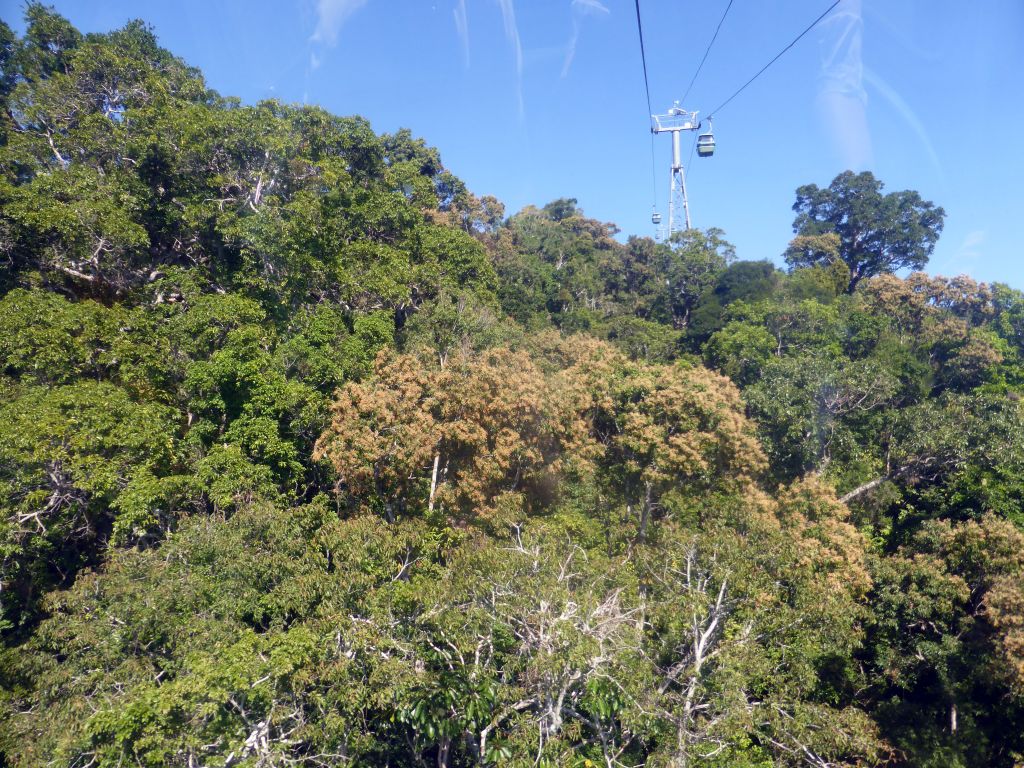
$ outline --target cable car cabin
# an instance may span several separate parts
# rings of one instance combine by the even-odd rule
[[[653,212],[651,217],[652,223],[656,225],[661,223],[662,217],[659,212]]]
[[[699,157],[709,157],[714,154],[715,146],[715,141],[713,133],[706,133],[698,135],[697,146],[697,153]]]

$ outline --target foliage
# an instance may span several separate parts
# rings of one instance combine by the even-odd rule
[[[876,688],[885,727],[901,742],[912,764],[962,766],[982,764],[1009,764],[1024,748],[1015,725],[1024,707],[1021,683],[1021,586],[1024,573],[1024,538],[1018,528],[990,516],[956,525],[940,520],[925,525],[912,543],[890,558],[882,558],[876,564],[876,622],[872,629]],[[990,697],[994,691],[1001,691],[999,706],[992,706]]]
[[[109,535],[130,541],[171,525],[177,499],[188,479],[174,476],[174,426],[169,409],[156,404],[135,405],[124,391],[108,383],[84,381],[51,389],[30,387],[11,395],[0,409],[0,495],[3,499],[0,544],[2,550],[3,630],[17,626],[21,608],[35,600],[39,591],[66,583],[78,567],[95,562],[99,554],[95,543]]]
[[[798,214],[792,228],[800,236],[786,252],[787,263],[794,267],[828,264],[838,256],[850,269],[847,291],[852,293],[863,279],[905,268],[920,269],[924,267],[942,230],[945,214],[942,208],[922,199],[917,192],[906,190],[882,195],[883,184],[868,171],[857,174],[847,171],[838,175],[825,190],[812,184],[799,187],[793,210]],[[822,240],[830,233],[838,236],[840,242]]]
[[[572,197],[507,215],[495,197],[473,195],[426,142],[404,129],[378,136],[366,120],[269,100],[249,106],[216,93],[138,20],[108,34],[82,34],[53,10],[31,1],[22,38],[0,22],[0,463],[0,764],[15,766],[574,766],[757,767],[900,765],[1017,767],[1024,763],[1024,409],[1024,297],[1010,286],[896,271],[925,265],[945,215],[913,191],[886,194],[871,174],[842,173],[829,188],[800,187],[788,273],[737,256],[720,229],[690,230],[659,243],[587,217]]]

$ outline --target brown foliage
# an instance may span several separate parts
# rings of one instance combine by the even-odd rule
[[[979,326],[995,317],[994,296],[989,286],[962,275],[954,278],[936,277],[917,272],[904,279],[889,274],[873,278],[865,284],[862,294],[869,308],[892,318],[899,332],[913,339],[916,344],[930,348],[929,356],[942,364],[947,382],[966,387],[973,387],[984,381],[989,372],[1003,361],[1003,356]]]
[[[350,382],[340,389],[332,409],[332,424],[318,441],[315,456],[329,458],[349,496],[359,499],[377,498],[388,516],[437,503],[461,520],[483,512],[500,494],[515,493],[537,480],[551,459],[555,444],[548,435],[542,376],[525,353],[501,349],[477,354],[457,353],[442,367],[431,367],[413,355],[379,356],[373,377],[364,382]]]
[[[915,333],[920,333],[929,321],[936,322],[944,310],[961,321],[959,328],[978,325],[994,316],[993,296],[990,287],[984,283],[978,283],[965,275],[949,278],[938,276],[933,277],[921,272],[915,272],[904,279],[890,274],[878,276],[868,281],[864,287],[865,300],[874,308],[894,317],[903,329]]]
[[[431,376],[416,359],[406,356],[393,357],[382,351],[375,363],[375,376],[367,383],[348,383],[339,390],[332,408],[332,424],[316,443],[314,459],[329,458],[349,494],[355,497],[375,495],[402,503],[413,495],[422,483],[422,467],[429,466],[436,442],[437,424],[430,407],[433,394]],[[388,509],[389,517],[396,510]]]
[[[866,542],[862,533],[849,522],[849,509],[839,501],[832,486],[815,476],[810,475],[790,486],[779,490],[777,515],[799,539],[803,550],[802,563],[819,574],[823,574],[831,591],[847,592],[859,599],[866,595],[871,586],[871,579],[866,560]]]
[[[1001,577],[993,585],[985,599],[985,606],[987,617],[997,632],[996,645],[1010,681],[1010,687],[1019,695],[1024,695],[1024,586],[1021,582],[1023,574],[1019,572],[1015,575]]]
[[[336,397],[331,425],[318,442],[315,456],[328,459],[337,470],[341,487],[352,501],[374,504],[389,518],[404,512],[439,509],[454,523],[492,519],[500,507],[503,518],[549,503],[563,473],[585,474],[610,468],[628,504],[643,507],[644,523],[664,491],[684,486],[707,491],[724,483],[749,484],[767,465],[736,388],[725,378],[704,369],[634,363],[608,344],[587,337],[541,338],[537,357],[507,349],[455,353],[443,367],[411,355],[378,357],[374,375],[363,382],[345,384]]]

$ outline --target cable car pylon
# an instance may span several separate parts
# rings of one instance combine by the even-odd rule
[[[689,207],[685,181],[685,170],[682,163],[680,134],[684,131],[697,131],[702,128],[697,119],[698,112],[684,110],[677,102],[664,115],[651,115],[654,122],[651,129],[653,134],[670,133],[672,138],[672,162],[670,172],[670,190],[667,232],[668,240],[677,231],[681,231],[680,218],[685,225],[685,229],[689,230],[691,226]],[[709,128],[709,132],[698,135],[698,154],[702,157],[712,156],[715,146],[713,134]]]

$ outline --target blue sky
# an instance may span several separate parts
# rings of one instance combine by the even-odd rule
[[[619,224],[624,233],[653,234],[651,148],[633,0],[297,0],[293,2],[56,0],[53,5],[83,31],[108,31],[137,16],[153,25],[163,45],[203,70],[212,87],[251,103],[267,97],[320,104],[335,113],[364,115],[381,132],[407,127],[440,149],[446,165],[479,194],[495,194],[511,211],[564,196],[576,197],[587,215]],[[694,226],[720,226],[744,259],[778,259],[791,235],[793,191],[804,182],[825,185],[844,168],[873,171],[890,190],[915,189],[947,210],[946,227],[928,271],[1024,286],[1024,154],[1020,138],[1024,121],[1024,3],[1019,0],[843,0],[829,20],[811,32],[751,86],[715,116],[716,157],[689,163],[687,176]],[[831,4],[830,0],[736,0],[684,106],[708,114]],[[641,0],[653,107],[660,113],[681,97],[729,0]],[[655,141],[657,205],[664,214],[668,196],[669,140],[663,135]],[[5,1],[3,17],[21,30],[18,8]]]

